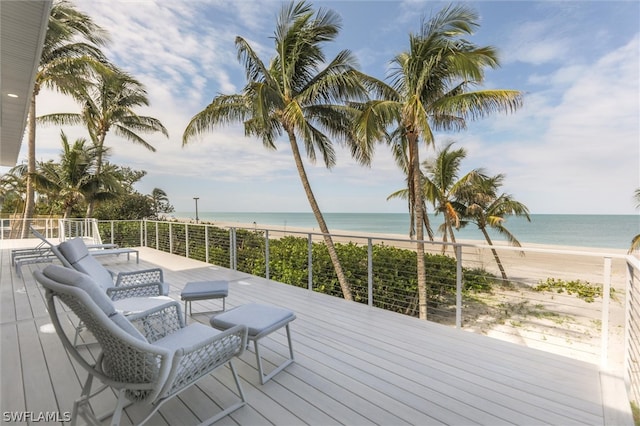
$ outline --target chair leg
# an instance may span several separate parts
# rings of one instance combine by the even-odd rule
[[[203,421],[199,426],[208,425],[212,424],[242,407],[246,404],[246,399],[238,376],[232,360],[229,360],[228,363],[238,390],[238,394],[240,401],[231,405],[215,415]],[[151,410],[142,421],[137,424],[137,426],[141,426],[149,420],[158,410],[163,404],[171,398],[170,397],[161,401],[156,405],[153,406]]]
[[[123,410],[127,401],[125,395],[126,389],[120,389],[118,393],[118,398],[115,410],[114,410],[111,422],[111,426],[119,426]]]
[[[238,395],[239,395],[242,402],[246,402],[245,394],[244,393],[240,383],[239,378],[232,360],[229,360],[229,366],[232,372],[232,374],[238,390]]]
[[[246,404],[245,396],[242,388],[234,365],[232,361],[233,360],[229,360],[229,366],[233,375],[238,391],[240,401],[226,408],[221,412],[207,419],[200,424],[200,426],[205,425],[210,425],[233,412],[242,407]]]
[[[80,398],[75,401],[74,402],[71,415],[71,426],[75,426],[77,422],[78,415],[82,407],[81,406],[88,403],[88,398],[89,392],[87,392],[87,385],[90,391],[90,389],[93,376],[89,374],[81,393]]]
[[[91,389],[93,381],[93,375],[89,374],[83,386],[80,398],[75,401],[73,407],[71,415],[71,425],[75,426],[79,415],[83,415],[88,421],[88,423],[98,424],[99,422],[90,404],[90,399],[93,395],[91,393]]]

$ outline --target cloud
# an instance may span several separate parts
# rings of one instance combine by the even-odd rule
[[[633,212],[631,194],[639,184],[640,156],[640,88],[638,84],[640,39],[637,35],[625,45],[603,56],[577,73],[575,67],[560,68],[548,80],[551,89],[532,96],[524,109],[513,116],[491,120],[495,130],[507,130],[509,138],[493,145],[489,140],[478,142],[483,148],[476,150],[493,172],[506,172],[510,190],[536,213],[554,212],[565,213],[583,212],[594,213]]]
[[[526,91],[524,107],[513,115],[495,115],[471,124],[466,132],[438,136],[438,142],[451,137],[469,151],[463,168],[485,167],[492,174],[507,173],[504,190],[529,206],[533,213],[635,213],[632,194],[639,185],[639,47],[638,34],[623,41],[600,12],[588,22],[603,21],[598,28],[583,21],[593,3],[583,2],[501,3],[499,8],[480,1],[483,20],[495,19],[496,25],[482,25],[488,37],[502,49],[505,62],[502,71],[487,73],[492,87],[521,88]],[[194,194],[202,194],[202,203],[211,202],[210,210],[309,211],[287,142],[282,140],[277,151],[267,151],[258,139],[245,137],[241,124],[206,132],[183,149],[181,136],[189,120],[219,93],[238,93],[246,83],[243,67],[236,58],[235,36],[242,35],[266,63],[271,57],[273,26],[282,2],[228,1],[116,1],[80,2],[79,7],[112,33],[113,42],[104,53],[146,85],[151,105],[136,111],[160,119],[169,131],[169,139],[159,134],[143,136],[158,150],[155,154],[109,133],[106,144],[112,148],[110,161],[149,172],[138,188],[147,193],[156,186],[167,190],[176,209],[190,210]],[[364,2],[321,1],[315,6],[332,8],[343,16],[344,38],[332,49],[353,48],[366,71],[381,78],[393,55],[406,47],[408,32],[418,30],[421,16],[443,8],[445,2],[376,2],[376,7],[364,9]],[[404,185],[404,177],[395,165],[387,147],[379,145],[371,169],[359,166],[345,149],[338,147],[338,164],[331,170],[305,162],[311,183],[323,207],[335,211],[390,210],[407,211],[403,201],[385,202],[387,195]],[[59,127],[38,127],[38,160],[57,159],[60,147]],[[79,110],[73,99],[47,90],[38,97],[38,114]],[[86,137],[86,130],[82,126],[64,128],[69,138]],[[421,158],[433,155],[433,149],[422,149]],[[26,142],[19,158],[26,158]]]

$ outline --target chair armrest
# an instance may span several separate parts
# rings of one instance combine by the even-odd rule
[[[113,300],[117,300],[134,297],[144,297],[159,296],[163,295],[163,287],[161,283],[155,282],[157,283],[150,283],[130,285],[119,287],[111,287],[106,290],[107,295]]]
[[[198,380],[205,375],[208,374],[220,366],[230,361],[233,357],[241,355],[246,347],[247,337],[247,327],[243,325],[238,325],[189,347],[184,347],[176,350],[174,357],[174,365],[172,371],[175,376],[171,377],[167,382],[172,384],[170,389],[165,389],[165,392],[173,393],[179,390]]]
[[[115,286],[117,287],[124,286],[128,286],[134,284],[161,283],[163,282],[163,273],[161,268],[151,268],[153,269],[140,270],[129,272],[121,272],[117,274]]]
[[[148,310],[127,316],[128,320],[145,336],[149,343],[152,343],[159,339],[175,332],[184,327],[184,318],[182,314],[180,304],[176,301],[171,301]]]
[[[175,353],[181,355],[185,355],[199,351],[204,348],[209,347],[213,347],[219,353],[230,353],[229,359],[233,356],[242,354],[246,346],[247,342],[248,329],[245,325],[239,324],[200,342],[194,345],[182,347]]]

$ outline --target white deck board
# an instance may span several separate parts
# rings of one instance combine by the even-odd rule
[[[509,424],[604,425],[613,419],[618,424],[630,423],[623,403],[618,407],[609,407],[622,390],[612,378],[602,378],[598,366],[584,362],[432,323],[234,271],[144,248],[140,252],[140,264],[121,258],[99,259],[112,270],[132,270],[161,266],[171,287],[170,296],[179,301],[180,291],[188,281],[223,279],[230,281],[227,309],[249,302],[274,304],[295,311],[297,318],[291,325],[295,362],[264,385],[260,384],[252,345],[235,363],[248,401],[246,406],[219,421],[220,425],[276,425],[459,424]],[[8,264],[9,250],[0,250],[2,273],[0,292],[2,347],[0,411],[69,411],[73,400],[77,398],[86,374],[64,351],[55,334],[42,332],[49,321],[42,290],[32,277],[32,271],[47,265],[25,265],[22,280]],[[196,424],[235,401],[235,386],[230,371],[224,367],[164,405],[148,424]],[[287,353],[286,334],[281,330],[260,341],[267,371],[280,362]],[[189,320],[207,324],[212,311],[221,309],[221,300],[193,301],[194,314]],[[110,391],[96,401],[96,412],[106,411],[116,403]],[[140,420],[140,412],[129,408],[122,424],[135,423]]]

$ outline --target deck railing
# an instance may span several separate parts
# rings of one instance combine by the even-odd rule
[[[629,388],[629,397],[636,405],[640,405],[640,261],[638,258],[629,256],[627,260],[627,296],[625,299],[625,314],[626,320],[624,360],[625,371],[625,380]]]
[[[604,368],[625,374],[633,402],[640,402],[640,274],[640,262],[636,256],[593,250],[570,250],[530,247],[516,248],[504,245],[464,244],[448,244],[427,241],[428,320],[599,364]],[[143,220],[139,221],[98,221],[97,226],[103,242],[129,246],[144,246],[337,296],[342,295],[320,233],[250,227],[221,227],[214,224]],[[416,316],[418,299],[415,260],[415,240],[368,235],[332,234],[346,276],[356,301],[380,308]],[[61,221],[57,232],[51,231],[49,235],[64,239],[69,237],[66,230],[74,227]],[[504,269],[504,277],[498,266],[497,258]]]

